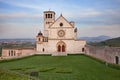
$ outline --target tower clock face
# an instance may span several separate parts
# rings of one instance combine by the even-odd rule
[[[64,30],[59,30],[58,32],[58,36],[61,37],[63,37],[65,34]]]

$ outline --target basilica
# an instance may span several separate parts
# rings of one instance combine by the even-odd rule
[[[65,19],[62,15],[62,13],[56,20],[55,17],[55,12],[53,11],[44,11],[44,30],[42,34],[41,30],[37,35],[36,38],[36,47],[32,47],[31,49],[31,47],[21,48],[2,48],[2,57],[7,58],[12,58],[16,57],[27,56],[37,54],[43,54],[41,55],[49,54],[53,56],[61,56],[61,55],[63,56],[69,54],[78,54],[85,53],[85,49],[86,41],[82,40],[78,40],[77,37],[77,28],[74,27],[75,23],[72,21],[70,21],[70,22]]]
[[[82,40],[78,40],[77,37],[77,28],[75,28],[75,23],[72,21],[70,21],[70,22],[65,19],[62,14],[56,19],[55,18],[55,12],[53,11],[44,11],[44,33],[43,33],[40,31],[36,37],[36,48],[37,52],[39,52],[41,54],[45,54],[60,55],[74,54],[78,54],[86,52],[85,51],[85,49],[86,41]]]

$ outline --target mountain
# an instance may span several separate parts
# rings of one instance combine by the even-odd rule
[[[99,42],[109,39],[111,39],[111,37],[102,35],[101,36],[95,37],[81,37],[79,38],[85,40],[89,43],[90,42]]]
[[[92,43],[90,43],[90,45],[97,46],[105,46],[116,47],[120,47],[120,37],[116,38],[110,39],[104,41]]]

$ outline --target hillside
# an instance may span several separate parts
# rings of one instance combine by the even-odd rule
[[[116,47],[120,47],[120,37],[116,38],[110,39],[103,41],[94,43],[96,42],[93,43],[90,43],[90,45],[97,46],[105,46]]]
[[[95,37],[81,37],[78,39],[82,39],[87,41],[87,43],[94,42],[100,42],[106,40],[111,39],[111,37],[103,35]]]

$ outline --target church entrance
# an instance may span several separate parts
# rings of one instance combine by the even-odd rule
[[[57,52],[65,52],[66,50],[66,46],[64,42],[62,41],[61,41],[57,43]]]
[[[118,64],[119,64],[119,57],[117,56],[115,56],[115,63]]]

